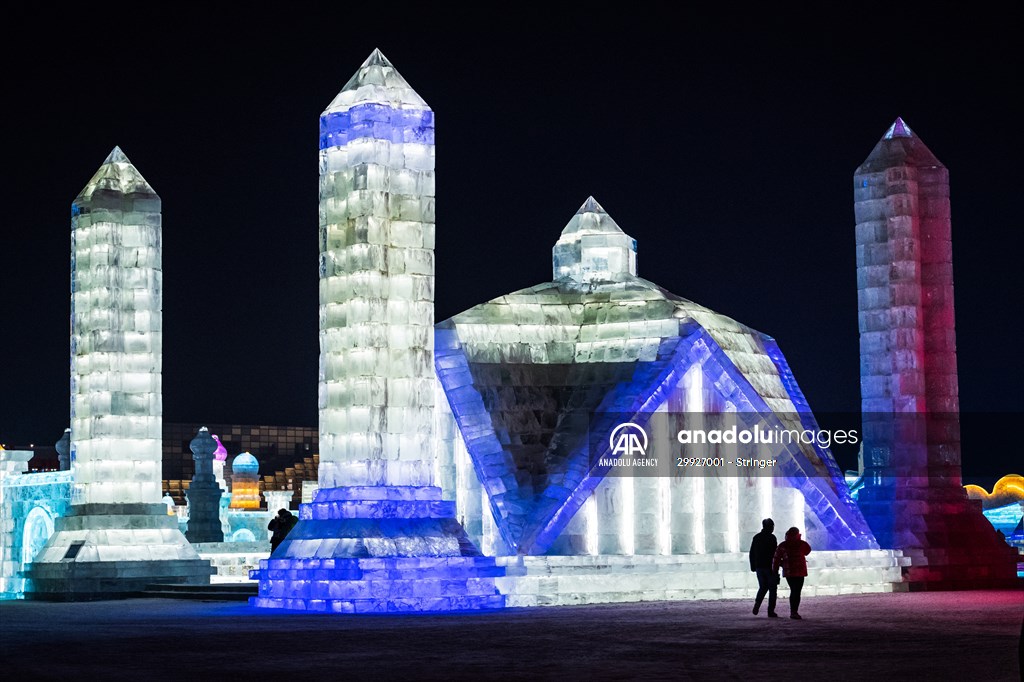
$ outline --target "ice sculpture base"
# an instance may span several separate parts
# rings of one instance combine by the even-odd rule
[[[259,581],[259,596],[249,600],[254,607],[344,613],[418,612],[457,611],[503,608],[506,602],[495,586],[495,579],[506,573],[491,557],[483,557],[455,518],[455,503],[441,500],[441,488],[380,486],[320,489],[312,503],[300,505],[300,520],[274,554],[250,575]]]
[[[980,502],[969,500],[961,487],[936,485],[934,486],[866,486],[859,492],[858,503],[882,546],[900,549],[909,560],[909,565],[904,568],[904,580],[913,591],[1020,587],[1023,582],[1017,576],[1018,551],[997,534],[983,514]]]
[[[54,533],[23,573],[28,582],[25,595],[27,599],[55,601],[77,601],[123,597],[142,591],[152,584],[209,584],[213,569],[208,561],[201,559],[178,528],[177,518],[167,514],[166,504],[93,504],[71,505],[67,516],[56,519]]]
[[[746,552],[683,555],[499,556],[496,560],[508,573],[496,582],[509,607],[553,606],[650,601],[745,599],[753,600],[758,588],[755,574],[749,570],[749,558]],[[805,597],[905,591],[906,587],[901,584],[901,568],[909,562],[897,550],[842,550],[838,551],[814,551],[808,556],[809,574],[802,593]],[[788,597],[788,589],[784,580],[779,592],[780,601]]]

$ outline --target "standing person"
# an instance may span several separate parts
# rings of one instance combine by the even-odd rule
[[[804,580],[807,575],[807,562],[805,557],[812,551],[809,544],[801,539],[799,528],[793,527],[786,532],[784,541],[778,547],[774,555],[773,564],[773,570],[777,571],[781,567],[790,589],[790,610],[792,619],[802,619],[798,612]]]
[[[288,509],[280,509],[276,517],[269,522],[268,528],[272,533],[271,540],[272,554],[285,538],[290,530],[297,523],[297,519]]]
[[[753,609],[753,614],[757,615],[766,593],[768,597],[768,617],[773,618],[778,617],[776,612],[777,588],[779,581],[777,570],[773,570],[773,560],[777,547],[777,540],[773,533],[775,525],[771,518],[767,518],[762,521],[762,531],[753,536],[750,548],[749,557],[751,571],[756,573],[759,587]]]

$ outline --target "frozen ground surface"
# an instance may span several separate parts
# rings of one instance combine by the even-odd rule
[[[703,679],[956,680],[968,682],[1021,679],[1019,662],[1024,604],[1024,591],[977,591],[865,595],[807,598],[801,608],[805,621],[790,621],[785,600],[779,602],[781,618],[752,617],[747,601],[650,603],[523,609],[471,614],[372,616],[304,615],[252,609],[239,603],[139,599],[88,603],[0,602],[0,655],[6,679],[191,680],[275,679],[558,679],[570,682],[604,679]]]

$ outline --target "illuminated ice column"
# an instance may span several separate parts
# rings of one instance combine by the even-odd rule
[[[772,478],[773,485],[772,492],[772,516],[780,541],[787,530],[792,527],[798,527],[802,533],[806,534],[804,507],[805,501],[801,491],[789,485],[784,478]]]
[[[667,520],[663,518],[664,496],[668,493],[661,484],[662,479],[656,476],[638,476],[633,480],[634,494],[634,554],[662,554],[665,542],[662,537]],[[663,404],[658,410],[659,414],[650,420],[647,429],[650,443],[665,443],[670,436]],[[659,456],[667,456],[663,451]]]
[[[1015,582],[1014,557],[1006,552],[1005,542],[995,539],[976,506],[967,501],[962,485],[949,188],[949,172],[902,119],[897,118],[854,174],[861,383],[864,436],[865,483],[857,500],[881,547],[902,549],[916,563],[903,572],[906,580],[960,586]]]
[[[320,117],[320,275],[319,488],[313,501],[300,506],[298,523],[257,572],[260,594],[251,601],[257,607],[347,612],[460,610],[503,607],[504,601],[493,580],[505,572],[491,558],[481,556],[456,517],[456,502],[444,499],[435,482],[434,393],[435,389],[433,308],[434,190],[433,112],[378,50],[373,52]],[[463,510],[473,504],[471,490],[456,480],[457,491]]]
[[[703,520],[704,498],[704,480],[701,474],[682,468],[678,468],[670,483],[671,554],[689,554],[704,553],[705,549]],[[682,429],[703,429],[703,372],[698,364],[688,369],[676,390],[670,395],[668,409],[674,415],[684,415],[672,419],[672,431],[677,433]],[[683,456],[694,457],[694,451],[688,446],[679,450]]]
[[[737,479],[738,497],[738,536],[740,543],[739,550],[745,550],[744,543],[749,543],[749,538],[761,530],[761,519],[771,517],[771,488],[772,478],[769,470],[759,472]]]
[[[75,471],[74,504],[103,503],[156,503],[161,501],[162,452],[161,447],[161,346],[162,342],[161,199],[116,146],[72,204],[71,415],[72,460]]]
[[[321,489],[365,485],[424,486],[433,485],[433,418],[435,373],[433,368],[434,182],[433,112],[377,49],[320,116],[320,368],[319,395],[320,447],[319,482]]]
[[[704,503],[705,551],[709,553],[725,552],[732,551],[730,547],[730,530],[729,517],[730,511],[729,479],[722,476],[720,472],[712,469],[703,475],[704,489]],[[711,452],[717,452],[712,447]]]
[[[71,458],[74,486],[72,502],[66,514],[56,520],[53,533],[25,571],[27,590],[36,599],[81,600],[133,593],[157,583],[208,583],[212,568],[188,543],[162,501],[161,394],[162,291],[161,268],[161,199],[116,146],[72,203],[71,246]]]
[[[633,506],[633,479],[627,475],[607,476],[596,490],[597,512],[598,554],[633,554],[634,539]]]
[[[705,551],[711,553],[735,551],[736,529],[733,520],[737,514],[736,506],[735,477],[725,476],[724,467],[718,466],[704,467],[702,474],[704,486],[704,508],[703,512],[705,543]],[[708,432],[725,429],[732,420],[728,414],[718,413],[704,416],[705,426]],[[699,457],[725,458],[726,452],[721,445],[708,443],[705,447],[698,446]]]

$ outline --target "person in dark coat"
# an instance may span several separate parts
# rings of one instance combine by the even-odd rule
[[[784,543],[779,544],[773,559],[773,570],[778,571],[780,566],[790,588],[790,610],[792,619],[802,619],[798,612],[804,580],[808,573],[806,557],[811,551],[810,545],[801,539],[799,528],[793,527],[786,532]]]
[[[762,531],[753,536],[749,553],[750,570],[756,573],[759,587],[755,599],[753,614],[757,615],[766,593],[768,596],[768,617],[776,618],[777,587],[779,583],[779,578],[777,572],[772,565],[777,546],[777,540],[773,533],[774,529],[774,521],[770,518],[762,520]]]
[[[276,517],[269,522],[268,528],[272,533],[271,540],[272,554],[283,541],[287,535],[297,522],[298,519],[287,509],[280,509]]]

